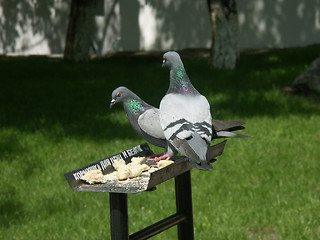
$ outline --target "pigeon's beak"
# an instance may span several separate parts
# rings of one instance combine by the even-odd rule
[[[112,99],[110,105],[110,110],[116,102],[116,100],[114,99]]]

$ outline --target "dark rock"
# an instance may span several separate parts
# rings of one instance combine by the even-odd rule
[[[309,93],[315,92],[320,95],[320,57],[313,61],[312,63],[308,69],[303,73],[296,78],[293,83],[293,87],[298,90],[301,91],[306,94],[311,94]]]

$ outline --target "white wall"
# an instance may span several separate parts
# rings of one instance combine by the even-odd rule
[[[103,55],[109,52],[144,50],[165,50],[172,49],[177,50],[185,48],[202,48],[210,46],[210,25],[206,0],[95,0],[97,4],[96,21],[96,35],[92,41],[98,54]],[[320,0],[238,0],[239,34],[239,45],[241,49],[252,48],[304,46],[320,42]],[[70,4],[70,0],[39,1],[29,0],[0,0],[0,54],[59,54],[63,53]]]
[[[239,13],[240,36],[239,40],[241,48],[250,48],[279,47],[302,46],[316,43],[320,43],[320,0],[252,0],[248,1],[240,0],[238,5]]]
[[[69,2],[60,0],[50,1],[44,1],[40,0],[36,1],[32,0],[0,0],[0,54],[53,54],[51,53],[60,54],[63,52],[65,38],[68,18]]]

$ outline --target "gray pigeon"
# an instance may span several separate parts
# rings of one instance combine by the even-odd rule
[[[168,159],[176,154],[177,150],[167,142],[160,124],[159,115],[159,109],[155,108],[144,101],[134,93],[125,87],[119,87],[113,91],[110,107],[111,108],[117,103],[121,103],[132,127],[143,139],[154,145],[165,149],[165,153],[159,156],[154,158],[154,160]],[[214,138],[231,137],[248,137],[245,135],[230,132],[243,129],[244,122],[240,121],[232,121],[212,120],[212,126],[214,134]],[[225,144],[220,143],[211,148],[210,153],[210,160],[222,154]]]
[[[167,142],[160,124],[159,117],[159,110],[143,101],[141,98],[127,88],[122,86],[114,90],[112,94],[112,100],[110,106],[110,108],[117,103],[121,103],[123,106],[128,119],[133,129],[143,138],[150,143],[154,145],[165,149],[165,153],[158,158],[154,158],[157,160],[166,159],[174,156],[177,152],[171,144]]]
[[[168,52],[163,55],[163,62],[162,66],[166,66],[170,71],[170,83],[169,88],[166,94],[160,102],[160,123],[165,136],[169,143],[173,145],[180,153],[189,158],[190,163],[193,168],[204,170],[212,170],[213,168],[210,163],[208,151],[213,136],[212,125],[212,120],[209,103],[206,98],[195,89],[188,77],[180,57],[177,52]]]

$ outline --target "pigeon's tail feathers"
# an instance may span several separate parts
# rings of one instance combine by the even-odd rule
[[[209,147],[207,151],[207,161],[201,161],[200,164],[196,162],[192,161],[190,161],[190,165],[194,168],[200,169],[203,170],[213,170],[213,168],[211,164],[209,164],[215,162],[215,158],[219,156],[223,153],[227,140],[224,140],[224,141],[217,144]]]
[[[210,163],[211,162],[207,160],[207,156],[208,146],[206,140],[202,138],[201,137],[198,133],[192,133],[192,135],[190,138],[184,139],[175,138],[173,141],[176,148],[185,156],[189,158],[190,164],[193,168],[195,168],[203,170],[212,170],[213,168]]]
[[[243,125],[246,123],[242,121],[230,121],[216,120],[212,120],[213,127],[215,131],[225,131],[223,130],[229,131],[233,131],[245,129],[245,127]]]
[[[210,161],[219,156],[222,155],[223,152],[226,144],[227,140],[224,140],[224,141],[217,144],[209,147],[207,153],[207,160],[209,160]]]
[[[220,138],[225,138],[223,137],[232,138],[250,138],[254,136],[245,135],[232,132],[226,131],[218,131],[220,132],[216,132],[217,137]]]
[[[195,168],[201,170],[213,170],[213,166],[209,163],[211,162],[203,161],[199,163],[191,160],[190,159],[190,164],[192,168]]]

